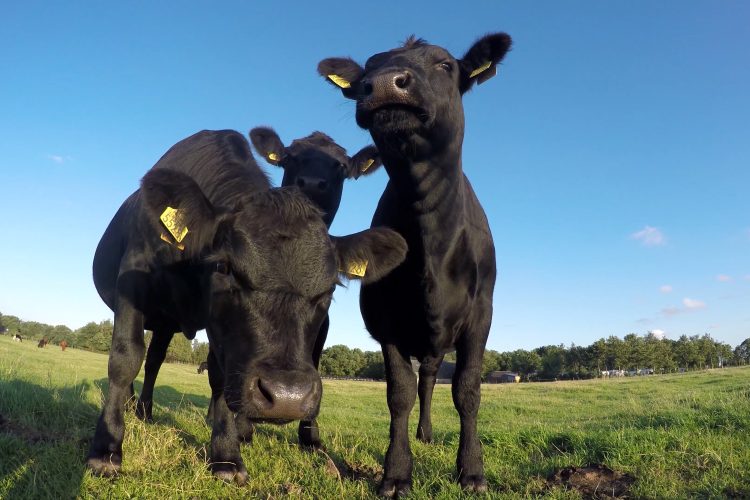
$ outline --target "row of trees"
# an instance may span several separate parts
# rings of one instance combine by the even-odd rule
[[[650,333],[645,337],[632,333],[621,339],[615,336],[600,339],[588,346],[551,345],[529,350],[520,349],[510,352],[485,351],[483,363],[482,377],[497,369],[517,372],[526,380],[545,380],[565,378],[589,378],[598,376],[604,370],[635,370],[648,367],[658,373],[671,372],[680,369],[701,369],[750,363],[750,337],[733,349],[729,344],[717,341],[708,334],[689,336],[684,335],[676,340],[660,338]],[[36,322],[25,322],[14,316],[0,315],[0,333],[19,334],[31,340],[38,340],[45,337],[55,345],[65,339],[70,347],[105,353],[109,351],[113,326],[111,321],[91,322],[74,331],[63,325],[52,326]],[[320,364],[320,371],[323,376],[385,379],[385,371],[381,352],[352,349],[341,344],[324,349]],[[167,361],[198,364],[207,358],[208,344],[195,340],[191,342],[178,333],[173,339],[167,354]],[[446,356],[446,361],[455,361],[455,352]],[[150,342],[150,332],[146,333],[146,343]]]

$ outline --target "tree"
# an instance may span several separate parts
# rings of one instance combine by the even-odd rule
[[[108,352],[111,346],[111,342],[113,329],[113,323],[109,320],[98,323],[90,322],[75,331],[75,343],[74,347],[80,348],[96,352]]]
[[[750,363],[750,338],[747,338],[735,348],[734,353],[734,357],[738,364],[746,364]]]
[[[564,368],[565,352],[564,347],[551,345],[536,350],[541,360],[540,365],[541,366],[540,377],[547,379],[555,379],[560,377]]]
[[[173,337],[167,350],[165,361],[168,362],[192,363],[192,359],[193,351],[191,342],[185,336],[180,333],[176,333]]]
[[[358,349],[350,349],[344,345],[336,345],[324,350],[321,356],[320,365],[320,374],[335,377],[354,377],[357,373],[364,365],[364,353]]]
[[[531,374],[537,371],[541,365],[541,359],[536,352],[520,349],[512,352],[510,355],[510,359],[511,369],[526,378]]]
[[[385,372],[384,361],[382,353],[378,351],[366,351],[364,354],[364,365],[358,371],[356,375],[357,377],[381,380],[385,379]]]
[[[207,360],[208,355],[209,351],[209,343],[201,342],[194,338],[192,346],[192,363],[198,365],[203,362]]]

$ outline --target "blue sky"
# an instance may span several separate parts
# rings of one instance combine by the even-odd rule
[[[113,317],[93,288],[90,263],[100,236],[119,205],[136,188],[141,177],[173,143],[201,129],[248,129],[260,125],[272,125],[286,143],[317,130],[325,131],[352,153],[370,142],[369,135],[354,124],[354,105],[316,75],[316,64],[325,57],[350,56],[362,63],[369,55],[395,47],[411,33],[448,48],[457,58],[483,33],[505,30],[515,42],[496,77],[465,95],[464,168],[486,210],[495,240],[499,273],[489,347],[500,351],[563,343],[588,344],[603,336],[660,331],[669,338],[707,333],[734,346],[750,336],[750,69],[748,62],[750,4],[735,1],[641,1],[509,2],[288,2],[11,2],[3,7],[0,34],[0,312],[32,320],[75,327]],[[367,228],[387,176],[383,171],[347,184],[332,234],[346,234]],[[328,343],[376,350],[360,319],[357,283],[336,292]],[[260,162],[278,185],[282,171]]]

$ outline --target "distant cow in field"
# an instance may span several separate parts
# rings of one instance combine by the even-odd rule
[[[62,351],[65,351],[68,346],[68,343],[64,340],[62,340],[59,345],[60,345]]]
[[[38,348],[43,348],[49,343],[46,337],[43,337],[38,343]]]
[[[125,403],[145,355],[144,328],[153,331],[152,342],[169,342],[174,332],[182,331],[189,339],[205,327],[210,345],[208,368],[214,412],[209,465],[216,476],[244,485],[248,475],[239,451],[238,424],[260,420],[275,423],[316,418],[321,398],[321,379],[312,364],[312,350],[339,277],[338,269],[347,269],[360,262],[369,262],[363,284],[380,279],[403,261],[407,249],[404,239],[391,229],[377,228],[343,237],[330,237],[320,211],[296,188],[271,189],[267,178],[254,161],[246,138],[234,131],[203,131],[175,144],[142,179],[141,187],[123,203],[102,237],[94,256],[94,281],[101,298],[116,313],[109,360],[109,391],[88,453],[87,466],[99,475],[113,475],[121,469]],[[152,359],[146,359],[146,376],[153,375]]]
[[[23,340],[22,336],[19,334],[14,334],[12,338],[12,340],[18,342],[22,342]]]
[[[208,362],[206,361],[202,362],[201,362],[197,370],[197,374],[201,374],[208,370]]]
[[[495,75],[496,67],[511,46],[511,38],[503,33],[487,35],[476,42],[460,60],[455,58],[446,50],[412,37],[401,47],[369,57],[364,68],[349,58],[324,59],[318,66],[319,73],[341,89],[344,96],[356,100],[356,123],[370,132],[390,179],[372,220],[372,225],[392,227],[405,238],[410,248],[405,262],[383,280],[362,287],[360,303],[367,330],[381,344],[386,368],[388,406],[391,414],[390,443],[385,459],[384,476],[378,492],[386,497],[400,495],[410,491],[413,462],[408,436],[408,418],[418,392],[420,400],[420,414],[417,437],[428,443],[432,438],[430,407],[436,372],[446,352],[457,350],[457,366],[452,382],[453,399],[462,422],[457,461],[458,479],[464,490],[485,491],[487,487],[476,423],[479,406],[482,360],[492,316],[492,297],[496,275],[495,252],[487,218],[462,168],[462,147],[464,128],[462,97],[476,82],[481,83]],[[418,386],[410,365],[410,355],[421,361]],[[497,145],[492,143],[487,159],[496,158]]]
[[[345,179],[357,179],[363,175],[370,175],[382,165],[377,149],[373,145],[366,146],[349,158],[345,149],[324,133],[317,131],[306,137],[294,140],[289,146],[285,146],[275,130],[269,127],[256,127],[250,131],[249,137],[257,152],[269,163],[284,169],[282,186],[296,186],[324,212],[323,219],[329,229],[340,205]],[[317,370],[330,325],[329,316],[325,317],[313,351],[313,363]],[[299,432],[308,434],[310,440],[319,444],[319,431],[316,421],[300,421]]]

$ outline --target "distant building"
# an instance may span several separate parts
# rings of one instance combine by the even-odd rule
[[[493,371],[488,374],[486,378],[486,383],[516,383],[520,382],[520,375],[514,372],[506,371]]]
[[[456,368],[454,362],[447,361],[443,361],[440,366],[436,375],[436,383],[441,384],[450,384],[452,380]],[[411,362],[414,373],[418,375],[420,366],[420,362],[413,358],[412,357]]]

